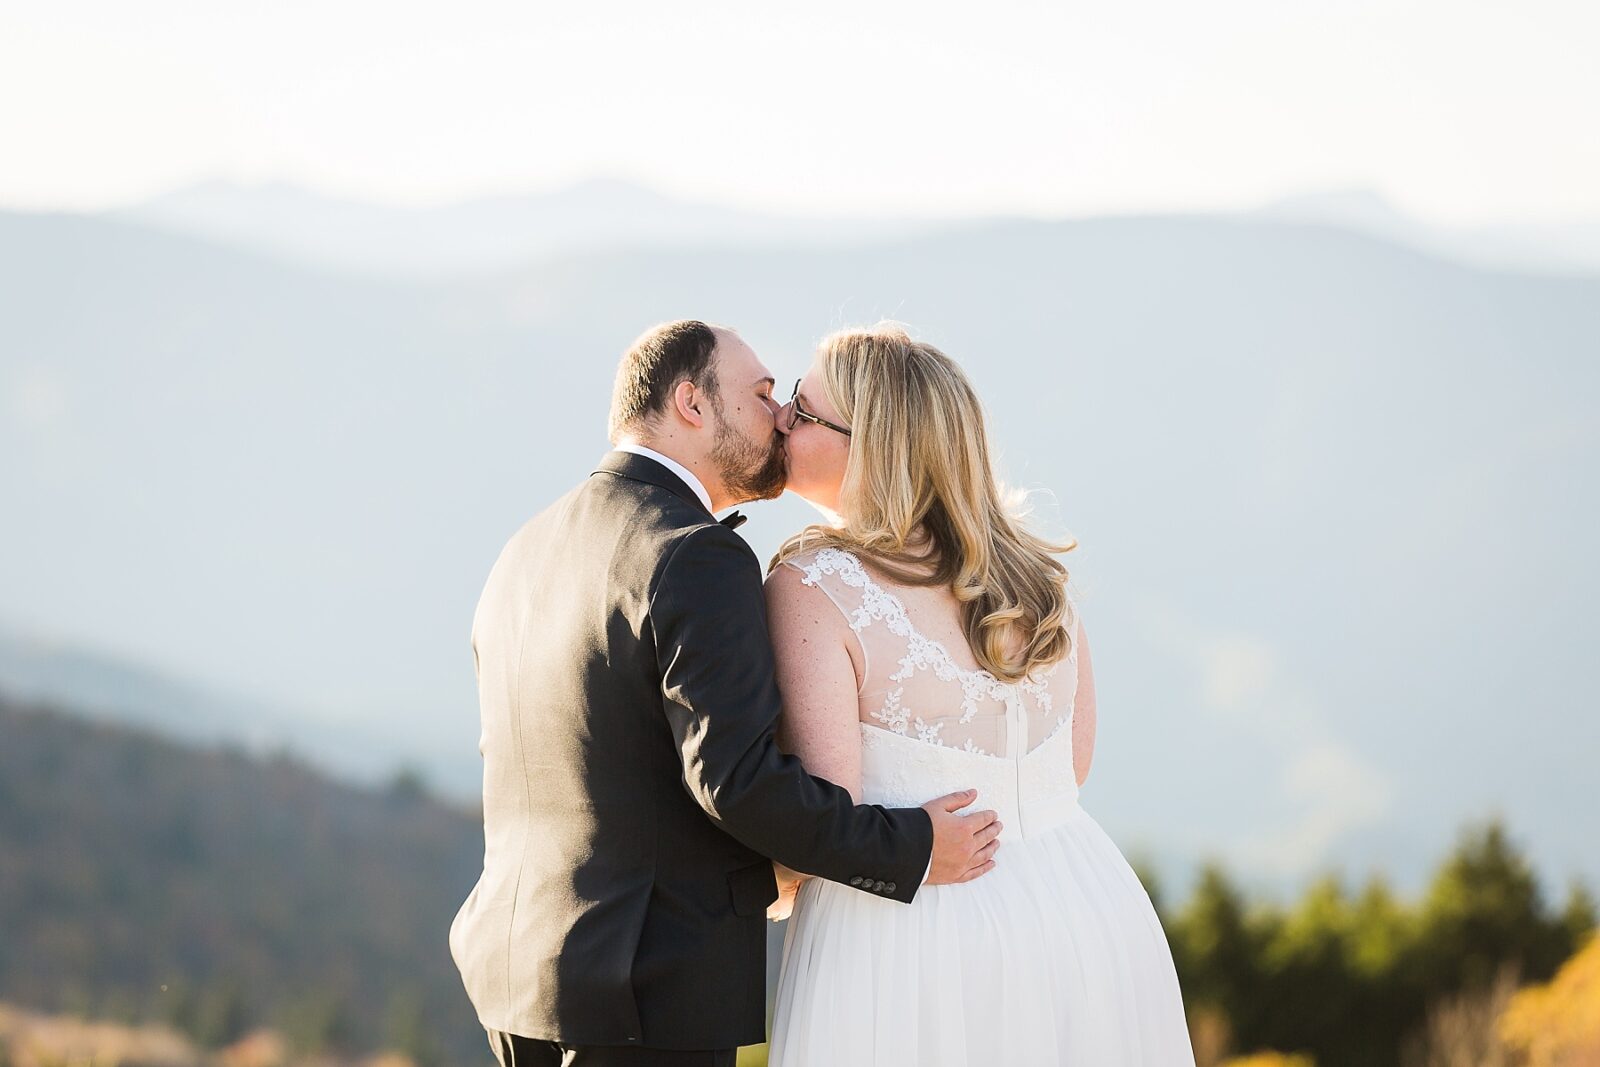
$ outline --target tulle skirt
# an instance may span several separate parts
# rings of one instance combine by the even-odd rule
[[[1073,1067],[1192,1067],[1194,1061],[1169,944],[1148,895],[1115,844],[1080,806],[1058,825],[1035,837],[1002,843],[994,871],[966,884],[922,887],[909,906],[816,878],[802,884],[786,935],[770,1049],[771,1067],[966,1067],[1054,1065]]]

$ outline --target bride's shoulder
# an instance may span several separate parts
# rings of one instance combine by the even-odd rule
[[[772,567],[766,579],[769,585],[776,581],[782,585],[796,585],[812,586],[844,584],[853,585],[859,584],[855,577],[865,573],[859,558],[847,549],[831,545],[824,545],[786,555]]]
[[[837,566],[849,554],[840,548],[822,547],[788,556],[771,568],[764,589],[769,623],[776,643],[798,642],[835,636],[842,640],[849,637],[849,618],[860,602],[860,593],[841,577]]]

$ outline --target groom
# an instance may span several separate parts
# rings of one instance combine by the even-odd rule
[[[483,874],[451,926],[451,951],[501,1067],[734,1064],[735,1046],[764,1041],[765,908],[777,897],[770,858],[888,900],[910,902],[921,883],[957,883],[975,875],[993,853],[994,812],[958,816],[975,794],[952,794],[915,810],[854,804],[847,791],[810,775],[774,743],[779,703],[756,555],[714,510],[782,493],[784,470],[772,376],[735,332],[681,320],[647,331],[622,358],[613,395],[609,432],[616,447],[590,477],[516,532],[491,570],[473,622],[473,644],[480,691],[486,848]]]

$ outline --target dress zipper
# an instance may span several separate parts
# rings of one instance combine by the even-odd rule
[[[1010,720],[1009,731],[1012,741],[1012,764],[1019,839],[1026,840],[1025,820],[1023,814],[1024,802],[1020,772],[1021,763],[1027,752],[1028,734],[1026,716],[1023,712],[1019,690],[1014,687],[1009,690],[1007,697],[1007,713]]]

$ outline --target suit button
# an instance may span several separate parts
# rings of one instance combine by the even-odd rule
[[[850,885],[855,886],[860,886],[863,882],[863,878],[860,876],[855,876],[850,879]]]
[[[885,891],[892,894],[896,888],[896,883],[891,881],[885,885]]]
[[[874,885],[874,890],[881,893],[885,888],[885,883],[881,880],[877,880]]]

